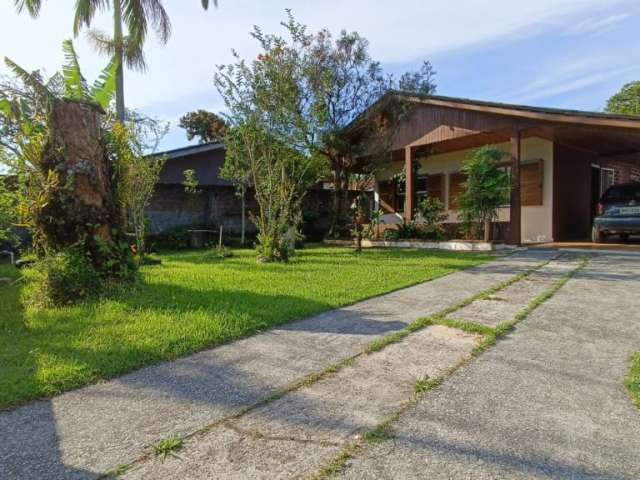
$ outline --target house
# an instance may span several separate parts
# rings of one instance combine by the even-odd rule
[[[480,146],[490,145],[505,151],[505,165],[514,180],[510,204],[500,210],[499,219],[503,226],[502,233],[507,241],[512,244],[589,239],[595,204],[603,192],[614,183],[640,181],[640,118],[588,112],[523,106],[438,96],[425,96],[393,91],[385,96],[370,111],[384,112],[391,102],[406,102],[411,108],[399,125],[392,143],[389,166],[376,173],[376,205],[384,211],[383,223],[396,223],[413,219],[415,206],[422,197],[437,197],[446,205],[450,222],[458,222],[456,199],[465,180],[461,167],[469,153]],[[406,182],[396,180],[396,174],[405,170]],[[417,172],[411,167],[416,161],[418,165]]]
[[[145,212],[150,222],[150,234],[158,234],[181,229],[194,228],[214,228],[223,227],[224,232],[234,235],[240,235],[242,220],[242,202],[233,183],[220,177],[220,171],[225,161],[225,149],[223,143],[210,143],[184,147],[155,154],[166,159],[150,205]],[[319,186],[308,191],[303,203],[303,232],[309,239],[321,239],[330,226],[330,216],[332,201],[332,191]],[[249,235],[256,232],[254,224],[250,221],[248,212],[255,211],[257,205],[250,190],[245,197],[245,205],[247,213],[246,230]],[[194,170],[198,185],[199,193],[188,193],[183,185],[184,171],[189,169]]]

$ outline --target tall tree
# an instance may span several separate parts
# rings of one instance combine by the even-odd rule
[[[334,216],[332,229],[337,235],[349,222],[347,191],[353,175],[363,156],[368,156],[369,175],[372,169],[389,159],[389,151],[394,132],[404,112],[401,106],[389,107],[380,121],[362,123],[359,128],[359,141],[355,142],[345,134],[358,118],[387,93],[396,89],[422,94],[433,94],[437,90],[434,81],[435,72],[430,62],[424,62],[419,71],[404,73],[398,81],[392,76],[384,73],[379,62],[373,60],[369,53],[369,42],[356,32],[341,31],[335,39],[326,28],[314,34],[307,33],[307,27],[297,22],[288,10],[288,20],[284,24],[298,53],[301,74],[305,77],[301,84],[306,90],[307,108],[301,112],[307,127],[307,138],[310,148],[324,156],[330,165],[334,189]]]
[[[625,115],[640,115],[640,81],[635,81],[626,84],[615,94],[608,100],[605,109],[606,112]]]
[[[143,49],[150,23],[162,43],[166,45],[171,33],[171,23],[161,0],[77,0],[73,24],[73,32],[77,36],[84,27],[90,27],[97,12],[104,10],[111,6],[113,15],[113,37],[95,30],[90,31],[89,35],[98,51],[107,54],[116,60],[116,114],[119,121],[124,121],[126,113],[124,99],[124,66],[139,71],[146,71],[146,64]],[[34,17],[38,16],[43,0],[13,0],[19,13],[25,9]],[[204,9],[208,9],[210,3],[217,7],[217,0],[201,0],[201,4]],[[123,26],[127,30],[126,35]]]
[[[237,57],[234,64],[221,66],[216,76],[216,85],[226,104],[231,127],[225,138],[226,154],[223,175],[240,183],[248,180],[255,193],[258,210],[252,213],[252,218],[258,229],[258,258],[263,261],[287,261],[293,251],[301,220],[301,203],[308,189],[324,175],[325,162],[309,148],[307,139],[308,129],[302,113],[309,107],[297,49],[277,35],[265,35],[256,27],[252,35],[260,44],[261,52],[256,60],[248,63]]]
[[[200,109],[196,111],[189,112],[181,117],[179,121],[179,126],[186,130],[187,139],[190,140],[197,137],[200,144],[218,142],[222,142],[226,133],[227,127],[225,120],[221,116],[206,110]]]

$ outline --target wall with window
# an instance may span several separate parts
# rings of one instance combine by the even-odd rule
[[[522,186],[522,238],[524,242],[547,242],[552,240],[553,142],[543,139],[535,137],[522,139]],[[471,149],[426,157],[420,160],[420,165],[416,177],[416,191],[418,197],[431,196],[440,198],[448,209],[450,222],[458,222],[456,198],[461,191],[461,185],[465,180],[465,176],[461,172],[463,161],[472,151]],[[398,180],[404,167],[404,162],[395,162],[390,168],[378,175],[377,194],[382,209],[387,213],[383,218],[384,223],[400,223],[403,217],[399,214],[404,208],[404,186],[398,187]],[[509,221],[509,208],[505,207],[499,211],[499,221]],[[509,142],[493,145],[509,155],[510,149]],[[504,158],[507,163],[509,157]]]

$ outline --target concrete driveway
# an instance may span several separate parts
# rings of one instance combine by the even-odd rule
[[[427,396],[395,425],[393,439],[373,447],[364,448],[349,464],[341,475],[345,478],[512,479],[640,479],[640,411],[633,405],[623,384],[632,353],[640,350],[640,257],[627,255],[596,255],[572,280],[516,327],[515,331]]]
[[[116,476],[145,479],[258,478],[403,478],[466,479],[503,478],[640,479],[640,410],[634,407],[622,384],[632,353],[640,349],[640,255],[584,254],[539,250],[519,252],[485,265],[307,319],[177,361],[147,368],[123,377],[0,414],[0,431],[7,433],[0,444],[0,479],[98,478],[108,472]],[[152,444],[171,437],[180,438],[183,445],[163,458],[152,455]],[[516,320],[515,328],[491,345],[490,339]]]

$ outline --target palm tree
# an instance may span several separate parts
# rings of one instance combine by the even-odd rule
[[[108,36],[101,32],[93,30],[88,34],[99,52],[107,54],[116,60],[116,118],[123,122],[125,118],[124,91],[124,65],[133,70],[146,71],[146,66],[143,49],[150,23],[162,43],[166,45],[171,33],[171,24],[161,0],[77,0],[73,25],[73,32],[76,37],[83,27],[89,28],[97,12],[112,7],[114,24],[113,37]],[[19,13],[25,9],[34,17],[38,16],[43,0],[13,0]],[[202,9],[208,9],[210,3],[217,7],[217,0],[201,0]],[[127,28],[127,36],[123,32],[123,23]]]

